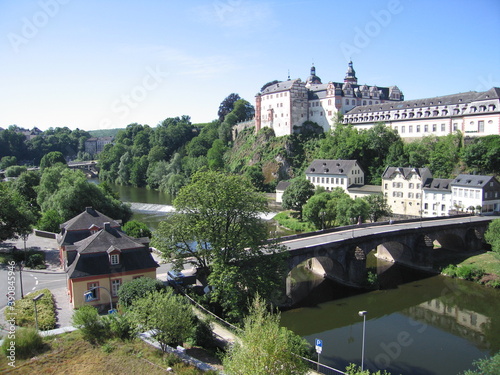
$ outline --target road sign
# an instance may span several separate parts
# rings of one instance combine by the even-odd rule
[[[95,300],[95,299],[92,292],[91,291],[87,291],[89,292],[84,293],[85,300],[86,302],[90,302],[94,300]]]
[[[321,339],[315,339],[315,348],[317,353],[320,354],[322,351],[323,343]]]

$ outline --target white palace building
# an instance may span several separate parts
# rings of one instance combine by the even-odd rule
[[[313,65],[309,78],[304,82],[299,79],[289,80],[276,83],[267,87],[256,96],[255,126],[257,131],[264,127],[271,127],[277,136],[289,135],[298,130],[307,121],[316,122],[326,132],[330,130],[338,113],[344,114],[344,123],[349,123],[360,129],[367,129],[381,122],[396,130],[403,139],[410,140],[430,135],[443,136],[460,130],[464,136],[500,135],[500,88],[493,88],[484,92],[469,92],[431,98],[405,101],[403,92],[396,86],[383,87],[360,85],[351,61],[343,82],[330,82],[324,84],[316,74],[316,70]]]

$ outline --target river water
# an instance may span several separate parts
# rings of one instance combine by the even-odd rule
[[[358,311],[366,311],[364,367],[374,371],[385,369],[393,374],[432,375],[454,375],[472,367],[472,361],[494,354],[500,350],[500,290],[485,287],[469,282],[421,273],[401,266],[384,264],[384,277],[380,281],[384,289],[365,293],[346,288],[329,280],[303,281],[317,286],[296,307],[282,313],[282,325],[302,336],[313,346],[316,338],[324,342],[319,362],[342,370],[350,363],[361,364],[361,354],[363,327],[363,319],[358,315]],[[168,213],[163,207],[171,205],[171,199],[167,194],[145,189],[113,185],[123,201],[141,203],[145,206],[134,204],[134,219],[145,221],[153,230]]]

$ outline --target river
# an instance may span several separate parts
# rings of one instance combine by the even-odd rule
[[[398,265],[385,265],[384,269],[391,266],[381,282],[385,289],[364,293],[346,288],[329,280],[311,282],[317,285],[298,306],[282,313],[282,325],[302,336],[313,346],[316,338],[323,340],[323,349],[319,362],[341,370],[350,363],[361,364],[363,318],[358,315],[358,311],[366,311],[365,367],[374,370],[385,369],[393,374],[432,375],[455,375],[471,367],[473,361],[500,351],[500,290],[488,288],[469,282],[421,273]],[[113,185],[123,201],[133,202],[134,218],[145,222],[154,229],[167,214],[171,199],[167,194],[145,189]]]

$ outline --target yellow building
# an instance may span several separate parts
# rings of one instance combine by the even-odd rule
[[[102,229],[96,230],[89,236],[71,245],[65,245],[65,254],[67,261],[68,290],[70,297],[70,301],[75,308],[88,304],[108,309],[111,297],[113,303],[117,303],[117,291],[122,284],[135,278],[142,277],[148,277],[156,279],[156,269],[158,265],[153,258],[149,249],[149,238],[138,239],[128,236],[119,229],[106,222]],[[92,293],[86,300],[84,295],[88,290]]]

